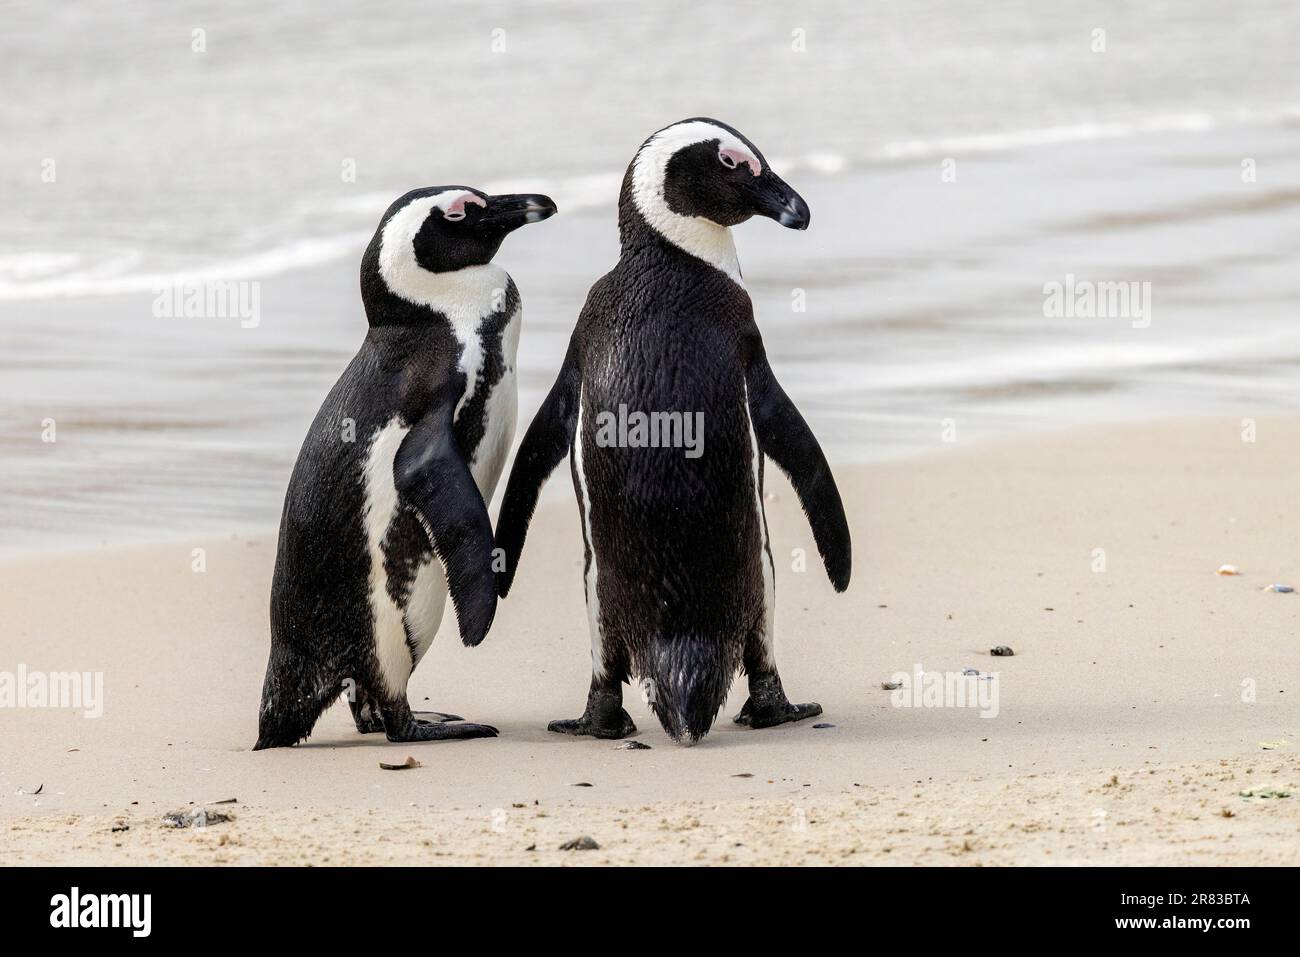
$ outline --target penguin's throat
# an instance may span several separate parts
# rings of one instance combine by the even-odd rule
[[[686,216],[673,212],[663,203],[650,203],[648,209],[634,199],[629,203],[620,204],[620,231],[622,250],[625,255],[644,247],[652,239],[666,242],[724,272],[737,283],[742,282],[737,253],[731,229],[699,216]]]
[[[442,273],[431,272],[415,262],[415,256],[395,256],[388,259],[380,258],[380,277],[388,292],[416,306],[424,306],[439,312],[472,312],[484,315],[503,302],[510,276],[495,263],[475,265]]]

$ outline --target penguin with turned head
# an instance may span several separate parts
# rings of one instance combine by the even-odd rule
[[[808,228],[809,207],[771,168],[757,148],[730,126],[711,119],[689,119],[660,130],[643,144],[626,172],[619,203],[621,259],[590,291],[557,379],[528,430],[512,468],[495,535],[505,566],[498,576],[501,597],[509,592],[541,485],[566,454],[570,459],[585,543],[585,591],[592,646],[592,679],[583,716],[550,723],[551,731],[618,739],[636,730],[622,703],[622,683],[640,677],[652,709],[672,739],[693,744],[709,730],[739,668],[747,674],[749,697],[735,721],[759,729],[820,714],[820,704],[792,704],[784,693],[773,654],[774,573],[763,503],[764,459],[769,458],[788,475],[803,507],[830,579],[838,592],[848,587],[851,563],[849,530],[834,478],[816,439],[772,372],[741,276],[730,228],[760,214],[796,230]],[[676,412],[704,424],[693,451],[663,441],[623,440],[624,429],[605,428],[618,409],[668,423]]]
[[[407,703],[407,680],[436,635],[449,592],[465,645],[479,645],[490,627],[496,607],[491,524],[486,510],[512,441],[517,410],[515,360],[521,319],[520,296],[509,275],[491,261],[507,234],[521,225],[546,219],[557,210],[550,198],[538,195],[490,195],[464,186],[414,189],[388,207],[362,259],[360,285],[369,328],[361,348],[325,399],[302,446],[288,487],[281,523],[271,599],[271,648],[261,703],[257,749],[292,745],[307,736],[326,707],[345,691],[359,732],[384,732],[392,742],[496,736],[496,729],[435,712],[418,717]]]

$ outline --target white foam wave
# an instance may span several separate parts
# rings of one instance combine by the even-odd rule
[[[78,255],[54,251],[31,251],[0,256],[0,302],[145,292],[169,283],[261,278],[358,255],[371,235],[370,229],[394,197],[386,193],[369,192],[324,203],[325,211],[356,226],[325,237],[296,238],[258,253],[171,272],[137,271],[142,257],[139,253],[120,254],[89,265]],[[806,172],[829,177],[881,163],[907,162],[979,152],[994,152],[1165,133],[1212,131],[1226,124],[1278,126],[1300,123],[1300,105],[1264,110],[1241,110],[1219,116],[1203,112],[1175,113],[1118,121],[1085,123],[889,142],[855,155],[820,151],[770,161],[783,174]],[[497,180],[484,185],[485,192],[542,192],[551,196],[564,213],[609,206],[616,202],[623,173],[602,172],[547,180]]]

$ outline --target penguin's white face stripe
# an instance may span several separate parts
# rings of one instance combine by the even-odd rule
[[[663,193],[667,166],[673,155],[684,148],[715,139],[719,141],[719,159],[726,165],[747,165],[755,177],[761,173],[763,167],[748,145],[726,129],[704,121],[691,121],[673,126],[659,132],[642,147],[635,158],[632,179],[632,192],[634,203],[649,225],[675,245],[722,270],[739,284],[740,274],[734,243],[729,229],[702,217],[680,215],[670,209]]]
[[[434,195],[414,199],[390,218],[383,228],[379,258],[380,274],[390,291],[404,300],[444,312],[455,323],[463,318],[464,324],[457,331],[458,338],[465,339],[477,327],[478,319],[492,310],[494,290],[505,290],[507,275],[504,270],[491,263],[447,272],[435,273],[423,268],[415,258],[414,238],[435,208],[449,218],[463,218],[466,204],[486,205],[481,198],[465,190],[450,190]]]
[[[491,314],[504,295],[510,279],[505,270],[493,263],[466,267],[459,270],[437,273],[424,269],[415,258],[414,237],[435,208],[446,214],[458,212],[463,217],[466,203],[484,204],[481,198],[467,190],[447,190],[435,195],[417,198],[395,213],[384,226],[379,257],[380,274],[390,291],[404,300],[437,310],[447,317],[452,331],[462,348],[459,366],[470,385],[457,410],[471,397],[483,362],[482,344],[478,332],[482,319]]]

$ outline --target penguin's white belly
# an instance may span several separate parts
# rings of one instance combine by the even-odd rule
[[[517,384],[513,362],[505,370],[500,380],[493,386],[485,407],[486,422],[484,435],[471,462],[471,473],[486,503],[490,502],[513,440],[517,416]]]
[[[406,640],[405,611],[390,595],[385,567],[384,542],[399,510],[398,498],[393,472],[393,463],[398,450],[410,427],[395,417],[375,432],[367,452],[363,474],[365,503],[364,520],[369,561],[368,599],[372,615],[373,638],[378,669],[391,695],[403,694],[412,666],[411,652]]]

